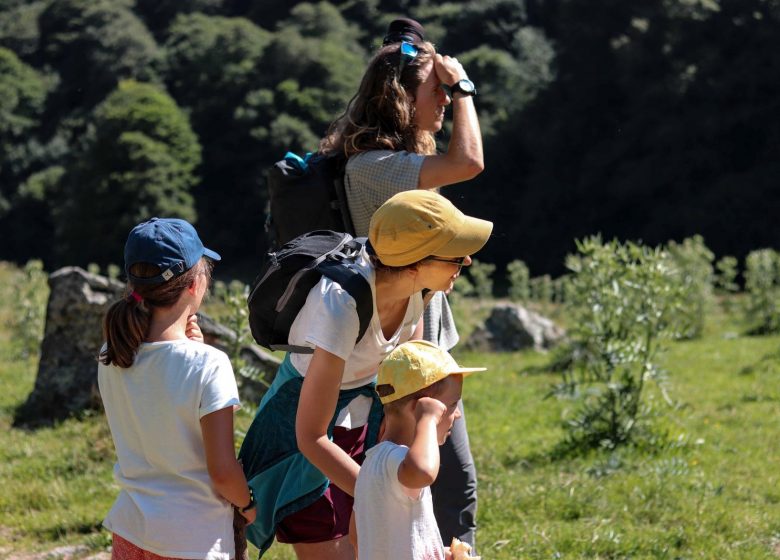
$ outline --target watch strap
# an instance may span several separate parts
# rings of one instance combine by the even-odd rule
[[[467,81],[473,85],[473,83],[466,79],[456,81],[450,88],[450,94],[451,96],[456,93],[460,93],[466,96],[475,96],[477,92],[475,86],[469,91],[464,90],[461,86],[461,82]]]
[[[253,489],[250,486],[249,489],[250,500],[249,502],[246,506],[239,508],[241,513],[244,513],[251,509],[255,507],[256,503],[254,494]]]

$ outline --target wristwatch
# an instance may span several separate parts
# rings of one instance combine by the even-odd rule
[[[450,87],[451,95],[453,95],[456,93],[460,93],[466,96],[475,96],[477,92],[474,84],[471,80],[467,79],[461,79]]]
[[[253,489],[249,486],[249,490],[250,500],[248,504],[248,505],[239,508],[241,513],[245,513],[250,510],[256,506],[256,503],[254,494]]]

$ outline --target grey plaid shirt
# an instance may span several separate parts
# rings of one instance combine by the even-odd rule
[[[351,216],[358,236],[367,236],[370,219],[374,212],[387,200],[399,192],[417,189],[420,171],[425,156],[403,151],[377,150],[357,154],[348,160],[345,176],[345,186]],[[424,314],[424,338],[448,350],[456,345],[459,338],[448,302],[444,293],[437,292],[426,308]]]

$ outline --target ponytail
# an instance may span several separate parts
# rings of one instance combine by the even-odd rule
[[[111,305],[103,319],[103,334],[106,344],[97,359],[105,365],[113,364],[124,369],[132,366],[138,349],[148,335],[154,308],[167,308],[173,306],[179,299],[183,291],[190,287],[198,274],[204,273],[210,283],[213,262],[204,256],[197,264],[179,276],[160,284],[128,284],[126,296]],[[135,277],[150,278],[158,276],[161,272],[158,266],[138,262],[132,266],[130,271]]]
[[[103,333],[106,346],[99,356],[99,361],[106,365],[114,364],[122,368],[127,368],[132,366],[138,348],[148,333],[152,315],[149,309],[142,301],[138,302],[129,293],[127,296],[111,305],[106,314],[103,321]]]

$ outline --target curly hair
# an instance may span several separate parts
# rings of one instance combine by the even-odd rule
[[[435,139],[433,133],[419,130],[414,123],[414,110],[415,92],[424,79],[423,71],[435,55],[435,48],[430,42],[422,42],[415,45],[418,50],[418,55],[401,68],[400,42],[382,47],[370,62],[355,96],[350,100],[345,111],[330,127],[326,137],[320,142],[319,153],[328,154],[343,153],[347,158],[359,153],[372,150],[383,150],[404,151],[428,155],[435,154]]]

